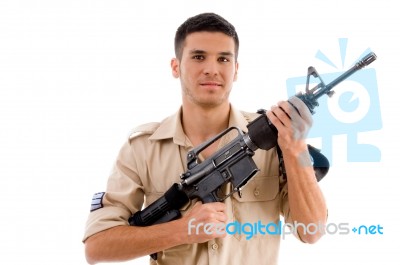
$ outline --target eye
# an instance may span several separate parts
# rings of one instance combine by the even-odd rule
[[[220,62],[229,62],[230,60],[226,57],[221,57],[217,60]]]
[[[199,61],[204,60],[205,57],[202,55],[194,55],[192,58],[192,59],[199,60]]]

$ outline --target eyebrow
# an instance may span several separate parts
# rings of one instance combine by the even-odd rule
[[[202,55],[207,53],[206,51],[197,49],[193,49],[195,50],[192,50],[188,53],[193,54],[198,54]],[[235,55],[231,52],[219,52],[218,54],[223,56],[232,57]]]

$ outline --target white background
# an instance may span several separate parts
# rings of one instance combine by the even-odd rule
[[[371,48],[379,57],[371,66],[376,70],[383,127],[381,131],[365,133],[359,136],[361,140],[379,147],[383,156],[378,163],[348,163],[346,159],[346,136],[334,137],[333,158],[335,162],[327,178],[320,183],[329,205],[330,222],[346,222],[352,225],[380,225],[384,227],[384,235],[327,235],[314,245],[302,244],[292,238],[282,241],[280,259],[283,264],[398,264],[398,230],[399,193],[397,187],[398,128],[394,125],[398,117],[399,33],[398,26],[400,21],[393,1],[171,1],[113,1],[95,0],[45,1],[1,0],[0,6],[0,264],[85,264],[81,240],[92,194],[104,190],[109,171],[120,147],[132,128],[144,122],[157,121],[176,111],[180,103],[180,82],[172,78],[169,66],[173,53],[173,37],[176,29],[187,17],[206,11],[219,13],[235,25],[241,41],[239,78],[230,99],[238,108],[254,111],[261,107],[268,108],[277,101],[287,98],[285,79],[304,75],[308,66],[313,64],[321,74],[338,71],[315,58],[316,51],[320,49],[334,62],[340,65],[338,38],[349,38],[347,63],[353,62],[367,48]],[[146,257],[130,264],[147,264]]]

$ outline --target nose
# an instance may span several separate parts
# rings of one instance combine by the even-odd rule
[[[218,75],[218,63],[216,61],[212,60],[207,60],[204,65],[203,73],[207,76],[214,76]]]

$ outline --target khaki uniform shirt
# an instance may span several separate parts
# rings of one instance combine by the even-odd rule
[[[98,232],[120,225],[129,225],[127,220],[134,213],[158,199],[173,184],[181,181],[180,176],[186,169],[186,155],[193,146],[185,135],[181,123],[181,109],[176,114],[167,118],[160,123],[145,124],[137,128],[126,143],[122,147],[107,185],[106,192],[95,195],[92,205],[92,210],[87,221],[85,234],[83,240]],[[289,221],[289,213],[286,181],[279,174],[279,166],[276,149],[274,148],[268,151],[258,149],[253,157],[260,171],[243,188],[241,196],[237,193],[224,201],[227,208],[228,222],[249,223],[253,224],[260,221],[264,224],[274,223],[279,224],[281,214]],[[225,238],[212,240],[205,243],[181,245],[159,252],[157,262],[151,259],[150,264],[198,264],[232,265],[253,264],[277,264],[280,240],[280,235],[264,234],[257,233],[249,239],[241,232],[233,235],[228,234]],[[230,113],[229,126],[236,126],[246,132],[248,122],[254,119],[258,115],[238,111],[232,107]],[[227,135],[221,139],[220,146],[224,145],[235,137]],[[192,206],[193,202],[181,209],[183,215]]]

